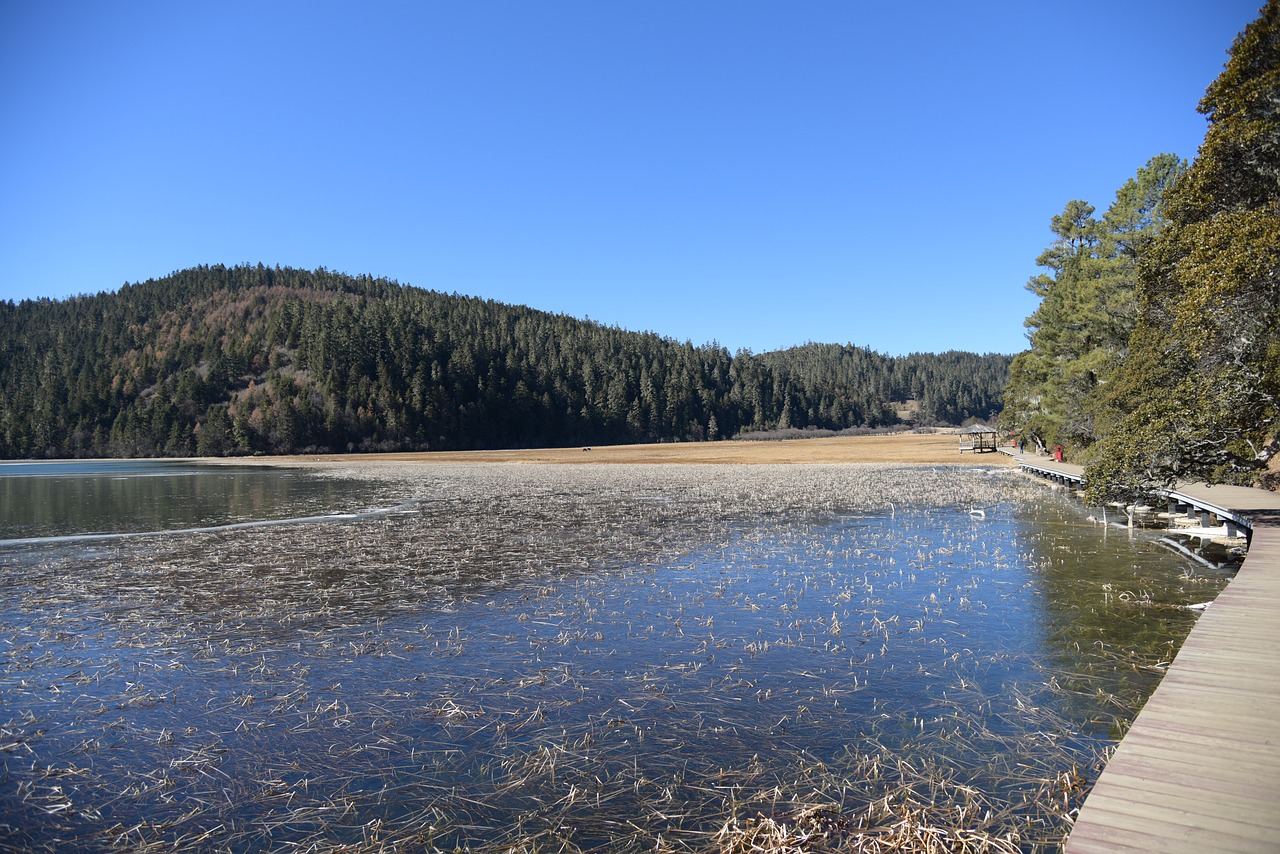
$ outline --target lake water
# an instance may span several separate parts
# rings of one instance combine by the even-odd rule
[[[139,517],[152,529],[204,527],[254,516],[230,496],[258,492],[277,519],[382,507],[396,510],[344,520],[86,541],[0,544],[0,844],[30,849],[411,847],[428,850],[743,850],[752,842],[846,841],[859,833],[985,839],[993,850],[1055,850],[1106,756],[1196,619],[1186,605],[1212,599],[1227,577],[1190,564],[1145,535],[1095,528],[1074,502],[1009,473],[969,468],[783,467],[434,466],[370,471],[365,481],[268,471],[211,474],[231,509],[158,510]],[[182,495],[211,494],[197,473],[165,473]],[[64,480],[70,494],[113,494],[107,484]],[[68,533],[63,523],[24,521],[23,532]],[[102,530],[101,515],[75,529]]]
[[[0,462],[0,541],[147,532],[207,527],[363,510],[376,497],[370,488],[361,489],[358,482],[317,478],[305,471],[251,466],[198,466],[183,462],[132,460],[57,461],[53,462]]]

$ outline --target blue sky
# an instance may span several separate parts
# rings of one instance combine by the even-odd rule
[[[1077,2],[670,2],[386,2],[52,3],[0,0],[0,300],[94,293],[202,263],[256,263],[374,274],[425,288],[476,295],[692,341],[762,351],[813,341],[856,344],[892,354],[953,349],[1013,353],[1025,347],[1022,321],[1036,306],[1023,286],[1052,237],[1047,223],[1073,197],[1106,209],[1118,187],[1156,153],[1193,158],[1206,126],[1195,107],[1262,0],[1081,0]]]

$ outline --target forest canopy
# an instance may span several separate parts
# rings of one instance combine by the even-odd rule
[[[896,404],[913,399],[918,419],[932,424],[992,418],[1000,409],[1010,356],[950,352],[892,358],[855,346],[814,344],[763,354],[690,344],[533,309],[416,288],[384,279],[258,265],[197,267],[109,292],[60,300],[0,302],[0,458],[35,458],[468,449],[722,439],[744,432],[794,428],[846,429],[897,424]]]
[[[1027,322],[1031,348],[1014,359],[1001,423],[1036,443],[1063,445],[1085,462],[1089,501],[1125,500],[1187,478],[1276,487],[1280,416],[1280,0],[1271,0],[1233,43],[1225,67],[1198,105],[1208,124],[1204,141],[1190,167],[1165,154],[1152,159],[1121,191],[1100,221],[1089,204],[1073,200],[1051,223],[1058,240],[1036,261],[1048,271],[1027,284],[1043,301]]]

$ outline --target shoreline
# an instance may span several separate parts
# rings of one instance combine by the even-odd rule
[[[464,451],[444,451],[229,457],[181,458],[193,463],[224,465],[298,466],[318,463],[357,466],[366,463],[438,464],[471,462],[505,464],[654,464],[679,465],[728,464],[761,465],[825,463],[858,463],[924,465],[985,465],[1014,468],[1017,463],[1006,454],[961,454],[953,434],[906,434],[850,436],[763,441],[729,440],[714,442],[664,443],[557,448]]]

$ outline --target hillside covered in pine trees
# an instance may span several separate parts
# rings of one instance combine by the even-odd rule
[[[989,418],[999,411],[1011,357],[952,352],[893,358],[853,346],[811,344],[763,354],[688,343],[517,306],[420,289],[382,279],[261,266],[202,266],[97,295],[0,303],[0,458],[34,458],[467,449],[721,439],[756,430],[873,427],[896,423],[895,401],[916,400],[920,419],[937,424]]]

